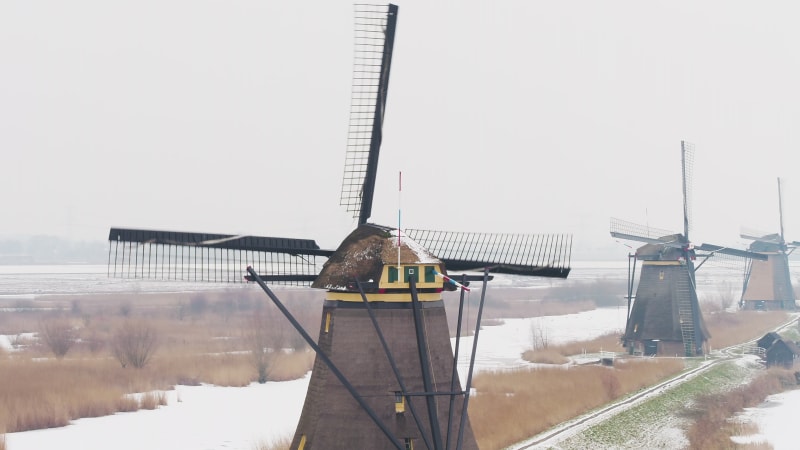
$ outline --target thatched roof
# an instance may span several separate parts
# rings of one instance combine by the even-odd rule
[[[683,253],[681,248],[669,245],[649,243],[637,248],[636,254],[639,259],[654,260],[676,260],[682,257]],[[658,238],[663,242],[672,244],[685,242],[685,238],[680,234],[675,234]]]
[[[365,282],[371,280],[376,281],[380,279],[384,265],[398,262],[397,230],[370,224],[366,224],[359,227],[350,234],[327,261],[312,287],[331,290],[350,291],[347,286],[357,280]],[[438,264],[442,266],[442,262],[417,243],[400,232],[400,264]]]

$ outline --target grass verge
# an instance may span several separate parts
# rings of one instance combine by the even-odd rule
[[[742,380],[750,379],[762,370],[760,365],[725,361],[717,364],[712,368],[697,376],[617,414],[605,421],[559,443],[559,447],[565,449],[610,448],[689,448],[689,443],[682,430],[687,426],[689,420],[685,413],[689,406],[695,404],[698,398],[709,393],[723,393],[742,385]]]

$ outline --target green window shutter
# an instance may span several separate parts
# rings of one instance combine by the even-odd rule
[[[435,282],[435,268],[432,266],[425,266],[424,269],[425,275],[424,280],[426,283],[430,283]]]
[[[398,280],[398,269],[395,267],[389,267],[388,270],[388,282],[392,283],[393,282],[397,282]]]
[[[416,282],[419,282],[419,267],[415,266],[405,266],[404,269],[405,277],[405,281],[407,282],[411,281],[410,280],[412,276]]]

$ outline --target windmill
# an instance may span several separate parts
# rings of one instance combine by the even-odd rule
[[[657,354],[694,356],[702,354],[709,335],[699,306],[694,272],[712,256],[726,255],[739,258],[744,257],[763,258],[750,252],[709,244],[694,245],[689,237],[691,218],[691,177],[693,157],[693,146],[683,140],[681,144],[682,166],[683,219],[683,234],[653,228],[611,218],[611,237],[647,243],[628,258],[634,263],[629,265],[628,290],[628,308],[626,328],[622,339],[623,345],[633,352],[651,355]],[[642,261],[640,279],[635,296],[632,296],[637,259]],[[696,264],[698,256],[702,260]]]
[[[798,241],[786,242],[784,234],[782,183],[778,177],[778,200],[780,224],[780,233],[743,232],[740,237],[754,241],[749,245],[749,251],[765,255],[767,260],[754,260],[748,259],[746,269],[740,306],[746,310],[755,310],[796,309],[795,296],[791,281],[788,260],[789,255],[800,245]]]
[[[568,277],[572,237],[565,235],[537,235],[457,232],[394,228],[368,223],[371,213],[398,10],[397,6],[355,5],[356,36],[351,107],[341,202],[359,223],[335,250],[321,249],[313,239],[305,239],[117,228],[109,230],[109,276],[240,283],[243,274],[261,287],[317,354],[304,405],[291,449],[412,448],[478,448],[466,412],[486,284],[491,278],[488,272],[563,278]],[[317,342],[295,319],[267,284],[309,285],[326,290]],[[483,281],[470,367],[464,388],[456,370],[464,297],[468,281]],[[461,289],[455,351],[451,346],[442,291]],[[448,275],[448,270],[483,270],[483,275]]]

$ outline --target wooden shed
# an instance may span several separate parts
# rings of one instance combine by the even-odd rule
[[[795,361],[800,357],[800,348],[794,342],[781,339],[777,339],[766,351],[766,363],[767,367],[780,366],[790,369],[794,366]]]
[[[765,350],[766,350],[776,341],[782,339],[778,333],[774,332],[770,332],[766,334],[756,342],[757,346]]]

